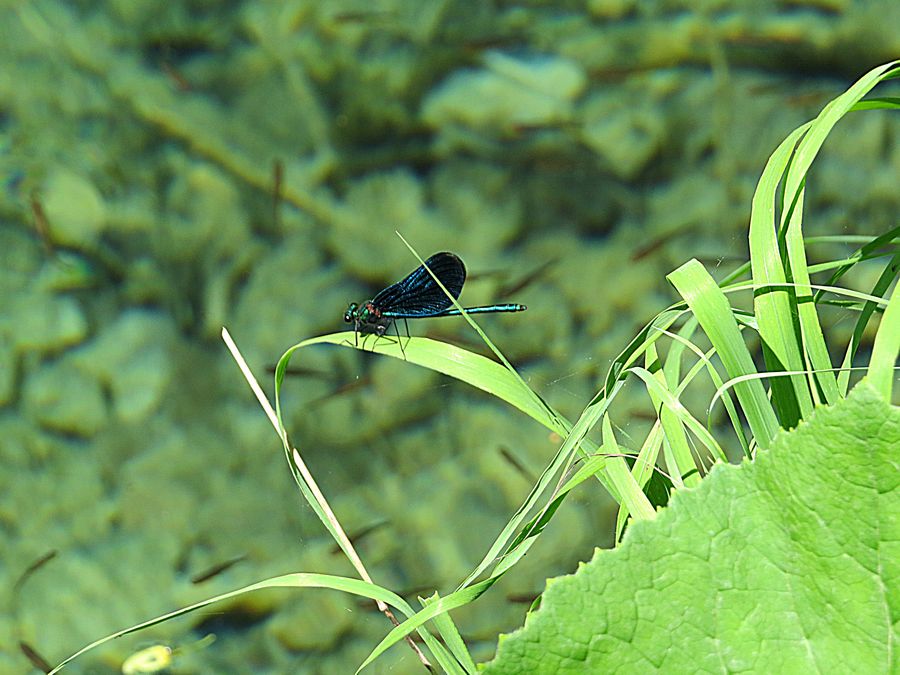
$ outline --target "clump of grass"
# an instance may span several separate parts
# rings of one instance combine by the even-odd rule
[[[896,61],[873,69],[823,109],[819,116],[791,133],[770,157],[753,197],[749,234],[750,261],[718,283],[697,260],[689,261],[667,276],[683,300],[655,316],[614,361],[602,387],[574,422],[565,419],[531,390],[470,316],[464,316],[499,360],[495,361],[451,345],[413,336],[402,345],[380,341],[365,348],[452,376],[503,400],[564,439],[527,496],[480,561],[450,594],[422,599],[418,611],[392,591],[375,584],[283,426],[280,397],[284,374],[293,355],[302,348],[325,343],[354,348],[352,332],[310,338],[292,347],[280,358],[275,375],[274,411],[226,331],[222,334],[281,440],[287,462],[302,493],[361,578],[298,573],[268,579],[124,629],[90,644],[54,668],[53,673],[81,654],[109,640],[241,594],[272,587],[329,588],[374,599],[394,626],[359,668],[365,667],[396,642],[405,639],[425,666],[432,669],[430,658],[447,673],[476,673],[476,666],[448,612],[474,601],[523,558],[575,486],[588,479],[598,480],[619,505],[617,539],[629,519],[652,520],[657,512],[644,490],[663,461],[673,490],[697,484],[711,462],[725,461],[724,440],[712,432],[710,410],[721,400],[736,443],[747,458],[769,447],[777,433],[808,417],[816,405],[832,404],[847,396],[854,368],[863,374],[885,400],[891,401],[895,364],[900,347],[900,295],[895,284],[900,266],[900,227],[865,239],[850,255],[810,266],[806,249],[818,240],[804,239],[802,221],[807,171],[835,124],[850,111],[900,108],[900,98],[864,98],[880,81],[900,76]],[[636,452],[622,445],[615,436],[610,408],[628,378],[645,386],[658,418]],[[832,304],[857,318],[839,363],[832,362],[819,318],[819,308]],[[681,403],[682,395],[704,373],[717,389],[706,411],[706,424]],[[864,261],[881,261],[883,271],[867,293],[836,285],[851,268]],[[863,334],[876,313],[881,320],[867,364],[857,364]],[[737,293],[752,293],[752,310],[737,309],[729,299]],[[750,336],[761,345],[765,367],[758,369],[748,344]],[[409,636],[417,631],[431,655],[421,652]],[[599,446],[586,435],[599,425],[602,440]],[[860,243],[858,237],[836,237],[829,242]],[[401,624],[394,612],[407,617]]]

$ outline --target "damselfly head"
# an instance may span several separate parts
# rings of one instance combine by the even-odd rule
[[[358,303],[350,303],[344,315],[344,321],[348,323],[352,323],[355,319],[357,314]]]

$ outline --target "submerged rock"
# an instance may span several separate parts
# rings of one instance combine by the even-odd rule
[[[105,225],[106,219],[106,206],[102,196],[94,184],[80,174],[67,169],[60,168],[53,171],[44,182],[43,191],[43,207],[47,217],[51,236],[55,242],[79,248],[91,248]]]
[[[484,56],[484,68],[460,70],[452,74],[429,94],[423,105],[422,117],[428,124],[439,129],[445,126],[459,124],[480,129],[498,129],[504,131],[513,131],[520,127],[552,125],[571,119],[574,100],[580,95],[586,84],[586,75],[579,64],[566,58],[551,56],[513,56],[494,51]]]
[[[24,387],[24,407],[26,414],[45,428],[86,438],[93,436],[106,424],[107,418],[106,402],[99,382],[65,361],[45,364],[27,378]]]

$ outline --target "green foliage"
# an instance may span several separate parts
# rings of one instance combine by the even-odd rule
[[[889,672],[900,666],[895,648],[899,636],[894,620],[900,608],[900,490],[895,453],[900,444],[900,409],[889,406],[874,388],[863,385],[835,406],[819,408],[794,431],[780,433],[769,451],[740,466],[718,465],[696,490],[679,492],[655,521],[634,524],[617,550],[600,551],[575,574],[549,581],[539,610],[530,614],[523,629],[501,638],[496,659],[486,667],[485,673],[683,672],[742,671],[763,672]]]
[[[399,344],[383,340],[356,341],[349,332],[308,339],[287,350],[276,367],[274,412],[248,369],[244,371],[274,426],[299,489],[364,581],[318,576],[299,584],[341,589],[389,603],[408,617],[374,648],[360,669],[415,630],[445,672],[472,673],[475,666],[448,612],[475,601],[523,558],[576,486],[595,477],[619,505],[617,533],[633,520],[621,551],[602,553],[571,579],[554,583],[522,632],[504,641],[492,672],[637,669],[696,670],[821,670],[839,664],[866,671],[898,666],[889,649],[898,573],[896,471],[889,456],[900,440],[898,412],[889,408],[900,341],[900,290],[884,298],[898,274],[897,231],[870,238],[849,257],[808,266],[801,224],[807,170],[836,121],[852,110],[900,107],[897,99],[860,99],[880,81],[898,75],[897,62],[873,69],[811,121],[790,134],[770,158],[753,197],[749,263],[718,284],[697,260],[691,260],[668,276],[684,301],[659,313],[612,363],[604,384],[573,424],[551,408],[529,387],[469,316],[465,317],[499,359],[499,363],[460,348],[417,337]],[[281,386],[290,359],[299,349],[324,343],[369,350],[445,373],[501,399],[563,437],[559,449],[481,560],[450,594],[423,599],[418,611],[373,581],[289,436],[281,415]],[[638,449],[617,440],[611,406],[629,378],[646,389],[658,419]],[[831,364],[817,308],[830,302],[859,315],[841,365]],[[702,482],[709,464],[723,463],[726,443],[714,434],[710,410],[720,397],[747,463],[739,468],[721,466]],[[867,367],[869,384],[844,401],[862,337],[871,316],[884,313]],[[834,285],[853,264],[891,255],[869,294]],[[706,373],[717,390],[703,424],[681,399],[700,373]],[[663,458],[675,495],[659,517],[649,496]],[[116,633],[124,634],[211,603],[221,596]],[[732,294],[753,292],[753,312],[732,305]],[[753,358],[757,339],[767,368],[759,372]],[[226,597],[282,582],[280,577],[236,591]],[[811,275],[829,272],[826,284],[813,283]],[[586,436],[597,427],[603,439],[599,445]],[[226,338],[240,366],[246,367],[235,346]]]

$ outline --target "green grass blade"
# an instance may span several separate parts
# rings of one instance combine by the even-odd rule
[[[603,442],[600,450],[608,459],[607,472],[616,487],[621,499],[620,504],[637,520],[653,519],[656,515],[656,511],[632,474],[630,468],[621,455],[623,451],[619,446],[614,435],[609,415],[604,415],[602,420]]]
[[[477,668],[458,630],[449,613],[445,612],[436,616],[433,620],[434,624],[450,652],[458,663],[458,668],[454,672],[464,673],[466,675],[473,675],[477,674]],[[440,597],[436,592],[428,598],[419,598],[424,607],[439,601]]]
[[[660,421],[657,419],[646,438],[631,469],[633,475],[639,486],[643,489],[651,477],[653,472],[656,468],[657,459],[662,446],[664,438]],[[616,523],[615,540],[618,546],[626,522],[629,515],[628,509],[623,505],[618,510]],[[677,488],[683,487],[683,483],[678,476],[678,481],[673,480],[673,484]]]
[[[107,642],[192,612],[217,602],[259,590],[271,588],[322,588],[336,590],[380,601],[392,606],[408,616],[414,616],[412,608],[399,596],[381,587],[361,580],[330,575],[295,573],[271,578],[222,594],[204,600],[115,632],[89,644],[62,661],[51,671],[50,675],[57,673],[65,666],[80,656]]]
[[[818,399],[820,389],[827,403],[833,405],[840,397],[836,377],[831,369],[832,365],[814,301],[812,290],[801,226],[803,207],[804,190],[801,189],[789,221],[785,238],[785,244],[790,267],[791,279],[798,285],[795,289],[796,304],[803,354],[809,368],[808,384],[812,397]]]
[[[891,245],[900,235],[900,227],[896,227],[881,235],[867,238],[863,245],[859,248],[844,261],[839,263],[829,279],[828,284],[833,285],[848,271],[854,267],[857,263],[875,256],[875,254],[878,250]],[[819,291],[815,294],[817,302],[823,292]]]
[[[711,348],[705,353],[684,337],[687,326],[676,334],[665,331],[667,335],[675,341],[675,346],[681,345],[692,351],[698,359],[681,382],[677,386],[674,396],[679,397],[690,383],[703,368],[707,371],[714,386],[721,388],[723,380],[710,359],[715,353],[715,347]],[[743,426],[733,401],[727,391],[723,394],[723,403],[739,442],[746,457],[750,457],[749,444],[745,435]],[[712,406],[707,410],[707,428],[711,430],[712,426],[710,417]],[[692,318],[690,323],[695,323],[696,319]]]
[[[664,402],[652,387],[647,390],[662,427],[664,438],[664,443],[668,445],[667,466],[673,475],[677,475],[679,484],[689,487],[698,484],[700,477],[694,470],[696,468],[682,420]],[[677,375],[671,367],[656,371],[654,376],[662,387],[672,390],[677,387]],[[682,350],[679,343],[675,343],[666,364],[668,367],[670,361],[677,363]],[[646,354],[656,360],[656,348],[652,345]],[[648,368],[652,373],[651,363],[648,363]],[[690,323],[697,324],[692,318]]]
[[[668,278],[688,304],[719,356],[729,377],[733,378],[756,371],[752,358],[743,341],[738,325],[723,291],[717,285],[698,261],[692,260],[670,274]],[[758,445],[765,448],[769,447],[778,429],[778,422],[763,386],[759,381],[751,381],[735,387],[735,391],[749,425]]]
[[[822,284],[810,284],[804,287],[825,293],[829,293],[854,299],[863,303],[868,302],[872,302],[881,307],[886,307],[887,301],[883,298],[878,296],[847,288],[836,286],[830,286]],[[752,284],[739,284],[722,289],[723,293],[728,294],[750,290],[768,290],[772,288],[772,285],[759,286]],[[786,282],[777,286],[779,287],[795,287],[799,285],[797,284]],[[754,324],[744,321],[745,325],[751,326]]]
[[[842,365],[842,369],[838,376],[838,385],[843,396],[847,394],[851,372],[851,366],[864,332],[872,315],[878,307],[877,303],[868,301],[863,304],[845,353]],[[900,254],[895,254],[890,262],[885,268],[874,286],[870,295],[883,296],[897,277],[900,270]]]
[[[661,330],[665,330],[672,326],[686,311],[684,305],[680,304],[668,308],[654,317],[613,361],[608,372],[603,390],[596,400],[604,393],[611,391],[627,369],[636,362],[652,344],[662,336]]]
[[[481,561],[458,587],[457,591],[473,583],[503,552],[531,511],[535,508],[542,494],[546,492],[555,477],[563,475],[567,467],[571,465],[574,452],[584,440],[586,434],[596,421],[607,409],[610,399],[606,398],[589,405],[565,438],[551,463],[540,476],[538,481],[524,502],[504,527]],[[602,478],[602,472],[597,473],[616,501],[620,501],[610,480]],[[590,445],[587,454],[592,454],[597,450]],[[612,394],[619,390],[617,386]],[[514,546],[522,539],[520,537]]]
[[[679,419],[707,449],[713,457],[721,461],[727,461],[725,454],[715,439],[706,427],[693,417],[675,396],[657,381],[650,372],[643,368],[635,367],[629,370],[639,377],[649,389],[653,389],[655,393],[662,401]]]
[[[487,590],[496,580],[488,579],[439,599],[419,611],[398,626],[394,627],[372,651],[359,667],[356,672],[358,673],[370,664],[388,648],[404,638],[410,633],[441,614],[471,603]]]
[[[847,90],[827,104],[814,120],[801,128],[809,127],[797,148],[785,181],[785,199],[792,201],[799,192],[808,170],[831,131],[838,121],[854,108],[865,95],[881,81],[889,77],[900,61],[893,61],[875,68],[864,75]],[[786,221],[788,214],[784,213],[782,217],[782,224]]]
[[[900,109],[900,98],[894,97],[873,97],[857,103],[850,110],[857,111],[883,109]],[[886,76],[884,79],[888,79]]]
[[[364,349],[371,352],[394,357],[444,374],[469,384],[506,402],[551,430],[564,437],[569,430],[559,416],[542,402],[536,401],[527,387],[523,388],[517,377],[499,363],[471,351],[442,342],[421,337],[403,338],[403,350],[399,343],[386,340],[370,340],[360,347],[354,347],[354,332],[348,331],[307,339],[291,347],[281,358],[276,368],[276,404],[279,400],[284,372],[293,354],[299,349],[318,344],[331,344],[346,347]]]
[[[581,464],[577,470],[566,482],[560,490],[560,494],[565,494],[569,492],[581,483],[593,476],[604,468],[606,464],[607,458],[601,454],[591,456],[588,460]]]
[[[788,280],[775,227],[779,185],[798,142],[811,124],[807,123],[790,134],[771,155],[760,178],[752,200],[749,238],[752,276],[754,284],[767,290],[755,293],[754,310],[769,370],[803,370],[804,365],[793,320],[794,300],[792,291],[784,285]],[[779,378],[772,383],[772,401],[782,425],[792,428],[801,416],[806,417],[812,410],[812,399],[804,378],[798,376],[786,381]]]
[[[868,371],[866,378],[882,396],[886,402],[890,403],[892,399],[892,388],[895,375],[894,370],[900,350],[900,284],[896,284],[894,288],[880,324],[874,343]]]

